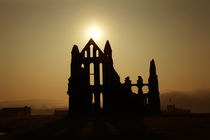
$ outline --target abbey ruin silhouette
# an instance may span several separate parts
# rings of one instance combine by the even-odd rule
[[[139,75],[136,84],[132,84],[130,79],[126,76],[124,84],[120,82],[120,78],[118,74],[113,67],[112,50],[108,40],[105,45],[104,52],[102,52],[92,38],[89,41],[81,52],[79,52],[78,46],[74,45],[71,54],[71,76],[69,79],[68,90],[67,92],[69,96],[69,114],[82,113],[102,112],[123,113],[141,113],[160,114],[160,103],[158,83],[158,78],[156,72],[156,67],[153,59],[150,63],[150,75],[147,83],[143,83],[143,79]],[[138,89],[138,94],[133,93],[131,89],[132,86],[136,86]],[[148,86],[148,93],[143,93],[142,89],[144,86]],[[103,107],[101,106],[103,103]]]

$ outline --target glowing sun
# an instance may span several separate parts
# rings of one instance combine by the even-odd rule
[[[88,33],[88,37],[91,38],[96,39],[94,40],[99,40],[101,37],[102,33],[101,29],[97,26],[93,26],[89,28]]]

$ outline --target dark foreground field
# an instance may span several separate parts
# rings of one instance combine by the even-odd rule
[[[170,115],[148,116],[141,117],[139,116],[134,117],[124,116],[118,116],[112,117],[108,116],[86,117],[85,118],[77,117],[68,118],[66,117],[44,116],[31,116],[33,117],[15,119],[13,118],[0,118],[0,139],[47,139],[51,138],[56,139],[94,139],[109,139],[110,137],[114,138],[133,139],[166,139],[193,140],[197,140],[210,139],[210,115],[206,114],[194,114],[192,115]]]

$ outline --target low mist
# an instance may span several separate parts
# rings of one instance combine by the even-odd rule
[[[174,105],[178,108],[186,109],[190,109],[193,113],[209,113],[210,111],[210,90],[196,90],[194,91],[188,92],[176,91],[168,92],[160,94],[161,106],[163,110],[167,108],[165,107],[169,104],[176,104]]]

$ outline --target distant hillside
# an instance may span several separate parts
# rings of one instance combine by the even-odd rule
[[[160,96],[161,103],[162,109],[165,109],[168,103],[169,104],[175,104],[177,108],[189,109],[194,113],[210,113],[210,90],[197,90],[189,92],[175,91],[165,93],[161,93]]]
[[[42,99],[32,99],[30,100],[20,100],[6,101],[0,102],[0,108],[11,107],[20,107],[27,106],[37,109],[43,109],[58,108],[67,107],[68,105],[68,101],[66,100],[58,100]]]

